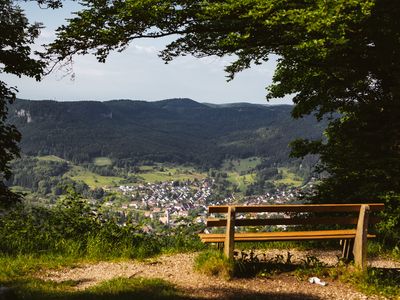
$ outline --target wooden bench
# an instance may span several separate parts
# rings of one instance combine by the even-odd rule
[[[342,241],[343,246],[342,257],[349,258],[353,253],[356,266],[362,269],[366,268],[367,238],[376,237],[368,232],[368,224],[374,224],[380,220],[376,217],[369,217],[370,212],[383,211],[384,203],[373,203],[369,204],[331,204],[267,205],[245,206],[238,205],[222,206],[212,206],[208,207],[209,214],[225,214],[226,218],[207,218],[207,227],[225,227],[225,233],[203,233],[199,234],[203,243],[224,243],[224,254],[232,260],[235,242],[254,242],[277,241],[310,240],[320,240],[337,239]],[[328,230],[320,230],[282,231],[275,227],[271,230],[260,232],[235,232],[235,227],[250,226],[274,226],[283,225],[287,226],[298,225],[335,225],[336,229]],[[337,225],[345,226],[347,229],[337,229]]]

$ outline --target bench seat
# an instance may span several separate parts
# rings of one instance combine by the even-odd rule
[[[335,239],[354,239],[356,235],[356,229],[350,229],[346,230],[332,230],[310,231],[299,231],[277,232],[243,232],[239,233],[235,232],[234,237],[235,242],[280,241],[303,240]],[[221,243],[225,242],[226,237],[226,233],[216,234],[207,234],[203,233],[198,235],[203,243]],[[373,238],[376,236],[368,233],[368,238]]]

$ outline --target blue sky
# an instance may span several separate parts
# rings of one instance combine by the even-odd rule
[[[9,75],[1,75],[3,80],[19,89],[18,97],[37,100],[48,99],[63,101],[78,100],[95,100],[126,99],[145,100],[150,101],[171,98],[190,98],[200,102],[221,103],[246,102],[267,104],[265,97],[266,93],[265,88],[271,81],[275,64],[273,60],[261,66],[255,66],[249,70],[239,73],[233,81],[227,82],[223,68],[229,61],[229,57],[225,58],[210,57],[201,59],[190,57],[178,58],[167,65],[156,55],[169,40],[144,40],[134,41],[128,49],[121,53],[112,53],[104,64],[98,63],[94,57],[90,55],[75,57],[73,67],[75,77],[72,81],[71,76],[65,76],[64,72],[55,72],[47,76],[39,83],[32,79],[24,77],[20,78]],[[71,16],[71,12],[80,9],[75,2],[67,1],[65,7],[59,10],[41,9],[35,1],[29,1],[21,4],[30,20],[41,22],[46,26],[36,44],[39,45],[50,42],[54,37],[54,30],[61,24],[65,23],[65,19]],[[290,97],[270,101],[269,104],[291,103]]]

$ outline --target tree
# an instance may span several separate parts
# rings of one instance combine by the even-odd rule
[[[25,75],[39,80],[45,71],[45,61],[40,58],[33,59],[31,46],[40,33],[41,23],[29,24],[28,20],[21,9],[11,0],[0,0],[0,74],[6,73],[20,76]],[[20,140],[21,136],[16,127],[7,123],[7,117],[8,107],[15,99],[17,90],[16,87],[10,87],[4,81],[0,80],[0,205],[8,205],[18,200],[19,196],[11,192],[5,184],[5,181],[11,177],[11,172],[9,162],[13,159],[19,156],[19,149],[17,144]],[[62,4],[57,0],[37,0],[39,4],[46,5],[53,8],[57,8]]]
[[[73,55],[92,53],[103,63],[111,50],[122,51],[134,39],[170,36],[175,39],[159,54],[167,62],[180,55],[190,54],[198,57],[214,55],[220,56],[231,55],[237,59],[225,68],[231,80],[237,72],[268,60],[272,54],[279,57],[272,84],[268,88],[268,99],[294,94],[293,117],[298,118],[312,113],[320,120],[326,115],[330,120],[325,140],[315,141],[298,140],[293,143],[292,155],[300,157],[310,153],[321,155],[320,171],[327,171],[330,175],[319,187],[319,197],[324,197],[325,201],[374,200],[378,197],[397,199],[386,195],[400,194],[400,70],[400,5],[394,0],[218,0],[213,1],[197,0],[142,0],[108,1],[86,0],[82,4],[86,7],[65,26],[59,28],[57,40],[48,47],[47,59],[58,61],[70,60]]]

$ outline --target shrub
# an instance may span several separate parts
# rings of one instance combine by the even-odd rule
[[[400,247],[400,195],[392,193],[390,193],[381,198],[385,204],[385,208],[381,215],[382,221],[378,224],[378,228],[380,232],[380,236],[381,236],[385,245],[390,245],[394,247]]]

